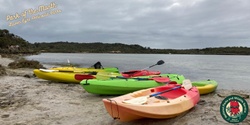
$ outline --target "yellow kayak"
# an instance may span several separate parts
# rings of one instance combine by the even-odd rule
[[[215,91],[218,85],[218,83],[214,80],[205,80],[201,81],[196,81],[192,82],[192,85],[196,87],[198,90],[200,94],[207,94]]]
[[[90,68],[86,68],[68,67],[54,67],[56,68],[44,69],[34,69],[33,71],[37,78],[48,80],[56,82],[76,83],[80,83],[81,80],[87,79],[91,79],[96,78],[96,74],[99,72],[109,72],[116,73],[120,71],[116,68],[106,68],[100,69]]]
[[[34,69],[33,71],[36,76],[37,77],[41,79],[57,82],[72,83],[80,83],[81,80],[75,78],[75,75],[78,73],[72,72],[61,72],[52,70],[42,69]],[[95,78],[95,75],[86,74],[82,74],[80,75],[85,77],[82,79],[91,79]]]

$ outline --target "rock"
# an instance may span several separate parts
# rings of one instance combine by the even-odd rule
[[[27,78],[31,78],[31,76],[27,74],[25,74],[24,77]]]
[[[7,114],[4,114],[0,117],[3,118],[7,118],[11,115]]]
[[[200,105],[205,105],[207,102],[205,100],[201,100],[197,103]]]

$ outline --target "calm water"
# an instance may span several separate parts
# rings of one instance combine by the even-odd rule
[[[220,55],[187,55],[165,54],[98,54],[72,53],[43,53],[39,55],[26,56],[26,59],[32,60],[36,60],[40,62],[48,68],[59,65],[60,64],[67,65],[67,60],[69,60],[71,64],[76,64],[82,67],[88,67],[92,66],[95,62],[100,61],[104,67],[118,67],[120,71],[137,70],[143,69],[155,64],[160,60],[164,60],[166,62],[162,65],[158,65],[149,69],[152,70],[158,70],[164,73],[176,73],[181,74],[188,78],[192,81],[212,79],[217,81],[219,84],[218,88],[223,89],[231,89],[250,90],[250,56],[242,56]]]

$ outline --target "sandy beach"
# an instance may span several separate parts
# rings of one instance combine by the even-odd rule
[[[232,90],[225,90],[219,89],[210,94],[201,96],[200,101],[196,106],[186,113],[171,119],[163,119],[159,120],[155,119],[143,119],[131,122],[123,123],[113,119],[106,111],[104,106],[101,100],[104,98],[111,98],[114,96],[101,96],[88,93],[78,84],[69,84],[57,83],[40,79],[33,76],[33,69],[9,69],[8,64],[14,60],[0,57],[0,64],[7,68],[7,75],[3,76],[0,76],[0,117],[0,125],[164,125],[168,124],[175,125],[196,125],[201,124],[220,125],[229,124],[224,120],[220,114],[220,104],[225,97],[231,95],[239,95],[245,98],[249,106],[250,102],[249,96],[250,91]],[[250,114],[249,112],[247,117],[240,125],[250,125]]]

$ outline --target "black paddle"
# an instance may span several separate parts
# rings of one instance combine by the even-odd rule
[[[146,68],[142,69],[143,70],[150,68],[157,65],[161,65],[165,63],[163,60],[159,60],[157,63]]]

